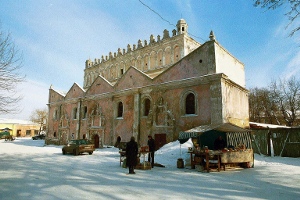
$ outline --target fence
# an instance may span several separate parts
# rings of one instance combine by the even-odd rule
[[[300,157],[300,128],[257,128],[259,129],[253,128],[252,131],[252,145],[255,153],[257,153],[265,155],[269,155],[274,154],[274,156],[291,157]]]

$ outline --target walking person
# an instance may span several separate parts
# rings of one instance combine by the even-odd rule
[[[133,135],[128,143],[127,142],[126,149],[126,166],[129,167],[129,174],[135,174],[134,169],[134,168],[137,164],[138,147],[137,141],[136,143],[134,136],[133,138]]]
[[[149,153],[148,154],[148,162],[150,162],[153,169],[154,165],[154,160],[155,144],[155,140],[151,137],[153,136],[149,135],[148,138]]]

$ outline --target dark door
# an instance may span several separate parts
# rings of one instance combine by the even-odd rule
[[[155,134],[155,139],[154,137],[155,141],[155,146],[156,150],[157,150],[162,147],[162,146],[166,144],[166,134]]]
[[[99,137],[97,133],[95,136],[94,134],[94,142],[95,148],[99,148]]]
[[[17,137],[21,137],[21,130],[17,130]]]

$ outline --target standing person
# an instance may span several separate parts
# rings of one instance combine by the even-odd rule
[[[135,138],[132,136],[130,141],[127,143],[126,148],[126,166],[129,167],[129,174],[135,174],[134,169],[134,168],[137,164],[138,145],[136,141],[135,143]]]
[[[220,150],[224,149],[226,145],[225,140],[221,137],[223,136],[218,136],[218,137],[214,142],[214,149],[216,150]]]
[[[154,166],[154,160],[155,144],[155,140],[151,137],[153,136],[149,135],[148,138],[149,153],[148,154],[148,161],[151,162],[152,169]]]
[[[120,147],[121,137],[119,136],[118,135],[117,140],[114,146],[115,147],[120,149]]]

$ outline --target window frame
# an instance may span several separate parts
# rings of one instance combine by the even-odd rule
[[[198,97],[197,93],[192,90],[186,90],[188,91],[184,91],[181,96],[180,106],[181,108],[181,113],[183,117],[189,117],[198,116],[198,111],[199,113],[198,108],[199,108],[198,105]],[[189,95],[192,94],[194,95],[194,113],[190,114],[189,115],[186,111],[186,103],[188,102],[186,102],[188,95]]]
[[[77,120],[77,114],[78,108],[76,107],[74,107],[72,111],[72,118],[73,120]]]
[[[195,94],[191,93],[188,93],[185,97],[185,115],[194,115],[196,114],[195,99]]]
[[[151,102],[150,98],[146,97],[143,101],[143,115],[144,117],[148,117],[151,109]],[[148,102],[150,103],[147,103]]]
[[[116,112],[116,118],[119,119],[123,119],[124,111],[124,105],[122,101],[118,101],[117,105],[115,106],[117,107]]]

